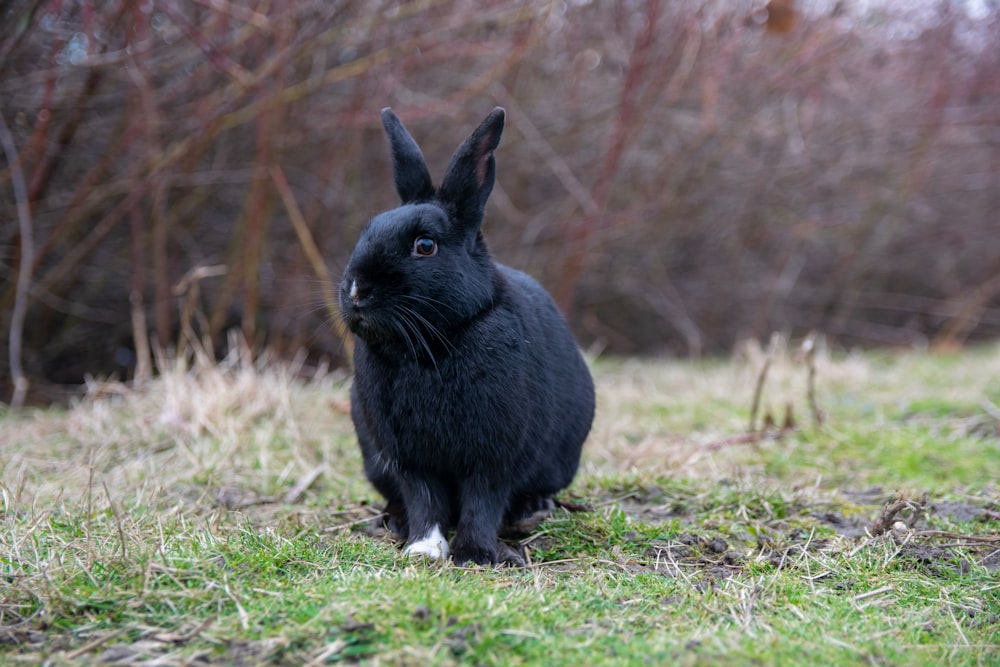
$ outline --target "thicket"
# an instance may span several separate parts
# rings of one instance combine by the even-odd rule
[[[958,344],[1000,333],[1000,3],[941,1],[883,6],[845,2],[617,0],[613,2],[269,0],[10,0],[0,3],[0,307],[2,397],[21,374],[39,391],[93,374],[149,372],[150,348],[223,342],[234,327],[255,347],[341,363],[344,348],[331,319],[331,289],[365,220],[396,202],[377,110],[391,104],[424,148],[433,173],[439,176],[455,146],[494,104],[507,107],[509,124],[498,154],[498,182],[487,213],[487,232],[497,258],[535,274],[551,289],[584,345],[598,344],[615,353],[709,354],[729,350],[739,339],[818,331],[846,345]]]

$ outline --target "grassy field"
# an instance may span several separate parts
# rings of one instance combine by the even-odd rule
[[[407,559],[377,524],[379,499],[364,480],[347,411],[347,378],[333,374],[302,383],[287,369],[234,356],[219,366],[174,369],[141,389],[95,382],[86,398],[70,408],[0,413],[0,574],[0,664],[294,665],[360,661],[372,665],[1000,665],[1000,346],[949,354],[816,355],[815,403],[826,417],[817,425],[808,398],[808,363],[797,350],[775,350],[760,396],[758,423],[769,413],[781,424],[790,405],[795,425],[771,436],[746,436],[753,398],[766,355],[751,345],[727,362],[596,360],[599,412],[578,479],[562,499],[588,508],[584,512],[560,509],[523,543],[527,568],[463,568]],[[873,536],[880,515],[889,531]]]

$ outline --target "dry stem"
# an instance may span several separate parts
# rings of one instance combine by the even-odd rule
[[[34,259],[32,224],[28,195],[23,173],[13,137],[2,113],[0,113],[0,139],[11,171],[12,183],[17,205],[21,252],[14,305],[9,332],[9,360],[13,385],[11,405],[18,408],[23,405],[29,385],[28,379],[24,373],[21,361],[24,322],[28,304],[29,285],[31,278],[31,269]]]

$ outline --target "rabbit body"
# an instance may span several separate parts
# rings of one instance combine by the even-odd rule
[[[418,147],[390,110],[382,112],[392,148],[396,185],[404,205],[373,218],[360,237],[340,285],[341,311],[355,338],[352,414],[368,479],[387,500],[389,527],[407,539],[407,552],[447,559],[450,550],[444,535],[456,529],[450,551],[455,562],[497,563],[497,530],[551,504],[551,496],[571,483],[595,412],[592,378],[569,330],[549,295],[536,281],[522,272],[494,263],[479,228],[494,176],[494,152],[503,126],[503,110],[496,109],[458,150],[439,189],[433,189]]]

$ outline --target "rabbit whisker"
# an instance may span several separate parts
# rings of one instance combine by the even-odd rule
[[[419,313],[402,306],[400,308],[406,311],[408,316],[417,336],[427,353],[436,369],[437,367],[436,360],[431,347],[430,342],[424,334],[425,330],[441,341],[446,345],[451,344],[440,332],[435,326]]]
[[[411,335],[405,324],[405,319],[393,317],[390,321],[394,329],[399,333],[400,337],[406,345],[411,355],[415,357],[417,356],[416,349],[411,338]]]
[[[431,346],[422,334],[420,330],[420,324],[422,320],[427,327],[432,331],[436,331],[420,314],[402,305],[397,305],[394,310],[398,317],[397,321],[411,333],[429,357],[436,370],[438,370],[437,364]],[[411,353],[416,359],[417,355],[415,346],[409,342]],[[411,341],[408,335],[406,340]]]
[[[449,351],[455,351],[454,344],[429,320],[424,316],[417,312],[406,308],[407,318],[413,326],[417,335],[420,339],[428,344],[436,342],[443,346]],[[428,352],[430,355],[430,348]]]
[[[459,313],[458,309],[453,305],[443,301],[422,295],[406,294],[400,297],[420,304],[424,304],[433,309],[436,314],[444,315],[446,310],[454,313]],[[443,307],[438,309],[437,305]]]
[[[314,314],[326,311],[328,309],[327,304],[323,303],[311,305],[307,308],[303,310],[306,315],[314,315]]]
[[[437,326],[420,313],[408,307],[400,305],[398,308],[405,311],[408,315],[415,319],[418,324],[422,325],[424,329],[447,348],[454,352],[455,349],[454,344],[445,336]]]

